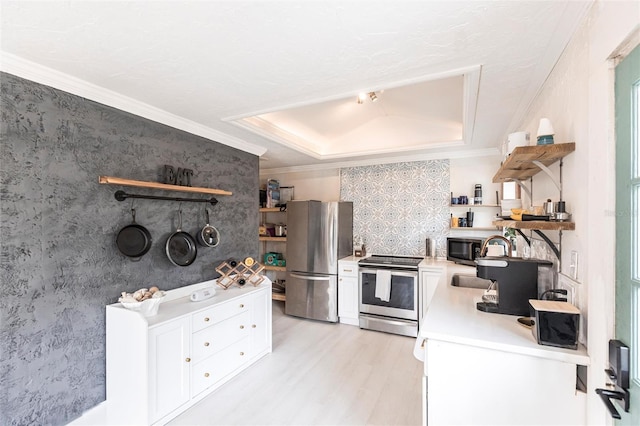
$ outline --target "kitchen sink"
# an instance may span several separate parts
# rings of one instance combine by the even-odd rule
[[[453,286],[470,288],[483,289],[487,289],[491,283],[491,280],[483,279],[476,276],[471,275],[457,274],[452,274],[451,285]]]

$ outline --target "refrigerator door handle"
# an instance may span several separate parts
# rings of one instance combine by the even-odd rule
[[[303,275],[292,273],[290,273],[290,276],[293,277],[306,280],[315,281],[329,281],[331,278],[331,276],[313,276]]]

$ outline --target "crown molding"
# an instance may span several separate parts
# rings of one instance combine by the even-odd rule
[[[0,49],[0,71],[4,72],[42,84],[139,116],[219,143],[252,154],[259,156],[263,155],[268,149],[244,141],[206,126],[136,100],[105,88],[74,77],[6,52]]]

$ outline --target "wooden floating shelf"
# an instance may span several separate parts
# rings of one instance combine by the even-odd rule
[[[462,207],[466,208],[467,207],[471,208],[484,207],[490,207],[495,208],[500,207],[500,205],[492,204],[450,204],[450,207],[454,208],[457,207]]]
[[[159,189],[164,190],[184,192],[218,195],[232,195],[232,192],[218,189],[198,187],[192,187],[159,183],[155,182],[141,181],[108,176],[99,176],[99,183],[103,184],[129,186],[144,188]]]
[[[259,239],[259,241],[271,241],[286,242],[288,238],[284,237],[272,237],[260,236]]]
[[[497,220],[492,223],[499,227],[506,227],[516,229],[548,230],[575,230],[575,222],[567,222],[545,221],[525,221],[503,220]]]
[[[283,293],[272,292],[272,300],[282,301],[286,301],[286,295]]]
[[[502,165],[493,178],[493,183],[507,182],[517,180],[525,180],[537,174],[542,169],[533,162],[537,161],[546,166],[549,166],[575,150],[575,142],[569,143],[516,147]]]
[[[286,267],[275,266],[271,265],[264,265],[263,263],[264,269],[265,270],[274,271],[285,272],[287,271]]]
[[[466,230],[475,231],[494,231],[498,228],[496,227],[451,227],[448,229],[458,231],[458,230],[462,231]]]
[[[281,210],[280,207],[275,207],[273,208],[261,208],[259,209],[260,213],[279,212],[281,212],[285,213],[287,211],[285,210]]]

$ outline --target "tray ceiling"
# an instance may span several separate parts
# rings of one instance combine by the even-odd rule
[[[316,167],[329,163],[380,162],[406,158],[493,154],[525,113],[592,1],[332,1],[179,1],[156,2],[136,1],[108,2],[61,1],[31,2],[4,0],[0,3],[2,70],[84,96],[262,156],[261,167],[270,169]],[[375,91],[379,101],[356,104],[356,95]]]

